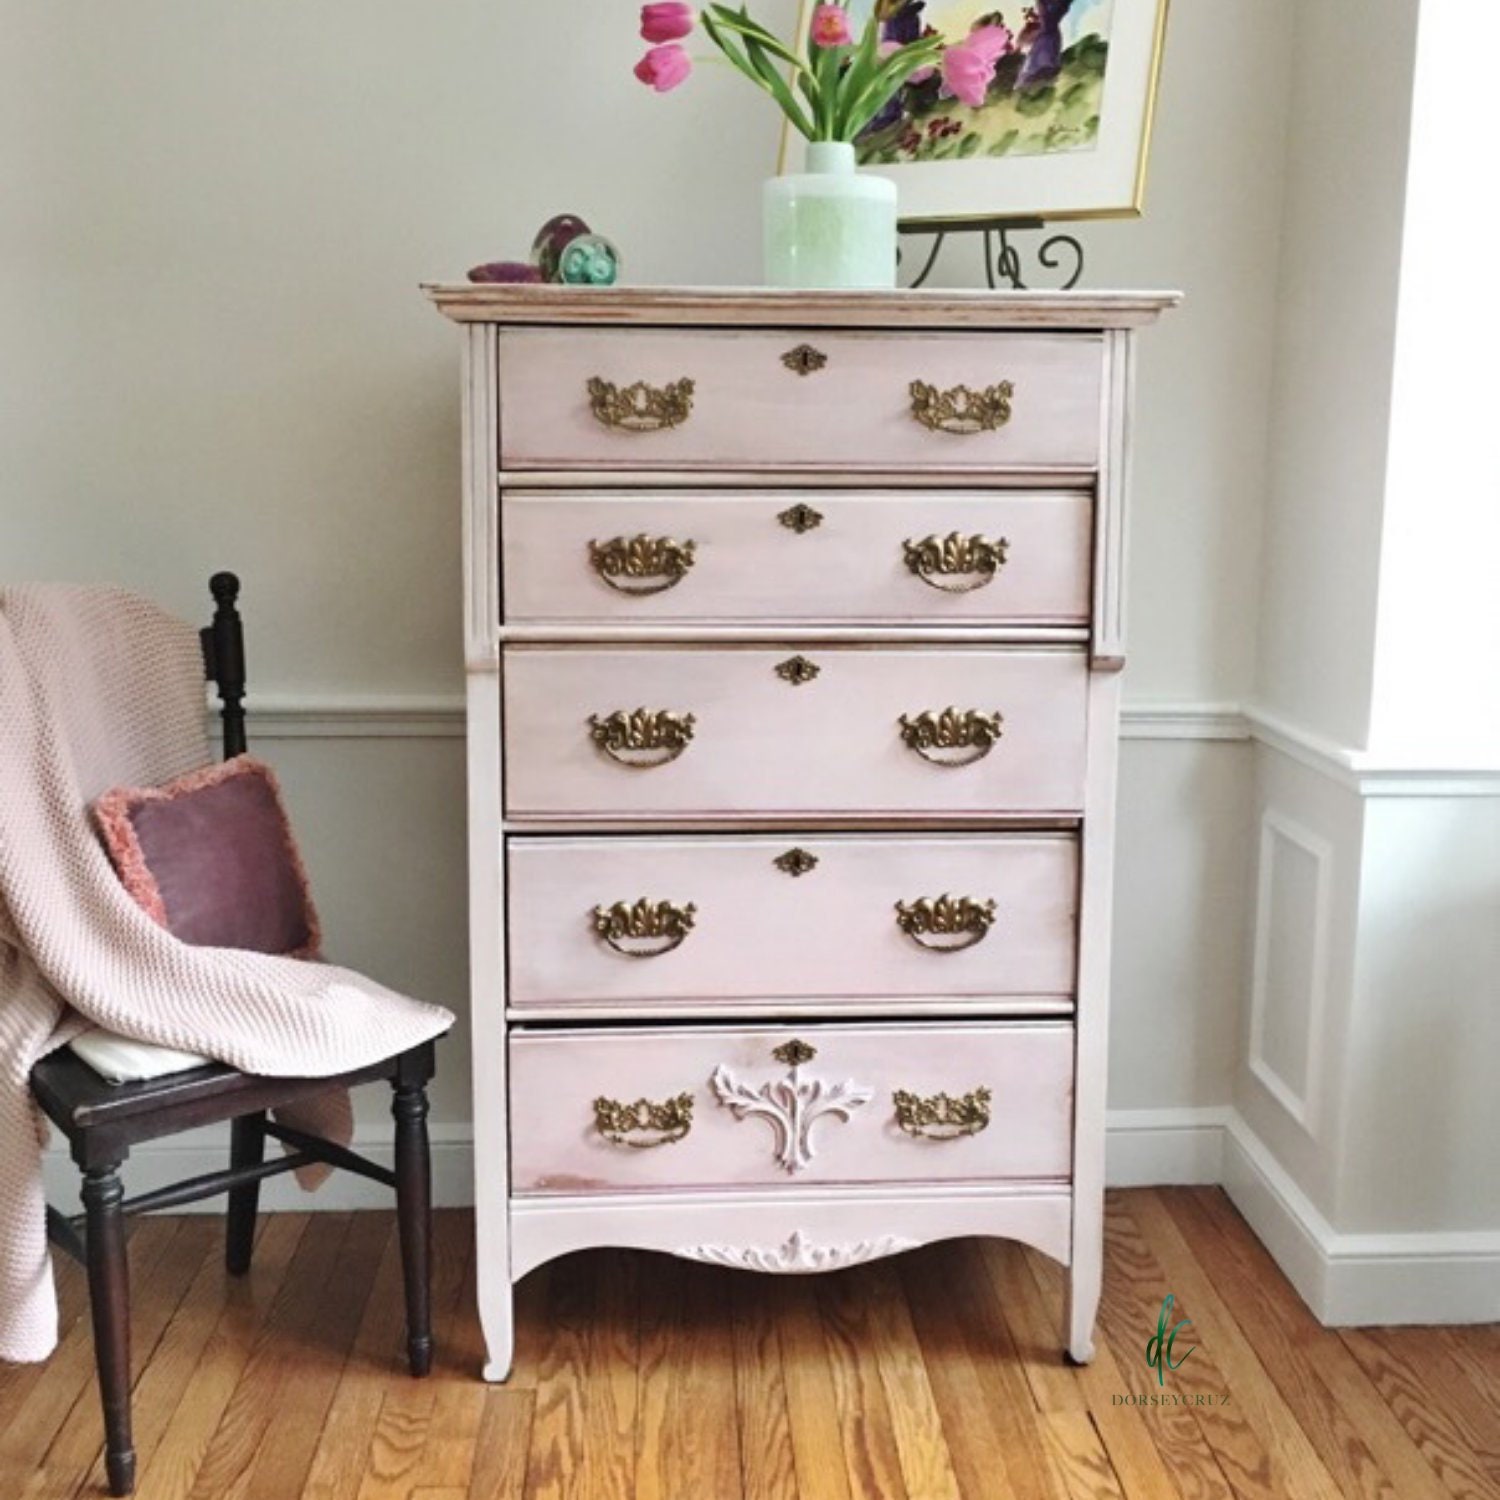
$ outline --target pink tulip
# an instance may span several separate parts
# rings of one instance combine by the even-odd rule
[[[685,49],[676,43],[651,47],[634,68],[634,74],[639,80],[659,93],[669,92],[685,81],[692,69],[692,63]]]
[[[963,43],[950,45],[943,52],[941,63],[943,81],[947,91],[966,105],[977,108],[984,104],[987,91],[995,70],[995,59],[967,40]]]
[[[963,45],[972,49],[982,58],[993,64],[1014,50],[1014,39],[1009,29],[1000,24],[988,24],[972,30]]]
[[[813,13],[810,32],[812,42],[821,49],[852,45],[854,40],[847,11],[840,5],[828,3],[819,3]]]
[[[690,34],[695,24],[696,16],[691,6],[678,0],[659,0],[642,6],[640,33],[643,39],[652,44],[668,43],[682,39]]]

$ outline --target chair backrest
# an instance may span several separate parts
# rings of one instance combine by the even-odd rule
[[[206,677],[214,682],[221,707],[223,757],[228,759],[246,752],[247,741],[243,703],[246,679],[242,620],[236,606],[241,584],[235,573],[221,572],[212,576],[208,584],[216,605],[211,624],[199,630]]]

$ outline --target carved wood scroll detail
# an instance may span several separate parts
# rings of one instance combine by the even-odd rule
[[[920,1241],[900,1236],[888,1235],[845,1244],[821,1246],[813,1245],[803,1231],[797,1230],[780,1246],[735,1246],[719,1244],[704,1244],[680,1247],[674,1253],[683,1257],[728,1267],[777,1274],[809,1274],[846,1268],[916,1248]]]
[[[848,1080],[836,1084],[823,1079],[802,1079],[798,1065],[792,1065],[788,1078],[769,1082],[755,1089],[737,1080],[727,1067],[720,1064],[710,1081],[717,1099],[741,1120],[753,1116],[767,1120],[774,1132],[776,1163],[789,1174],[801,1172],[810,1164],[816,1153],[811,1137],[814,1126],[824,1117],[835,1116],[846,1121],[874,1096],[871,1088]]]

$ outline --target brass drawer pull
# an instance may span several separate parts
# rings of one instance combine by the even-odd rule
[[[642,433],[653,432],[676,427],[684,423],[692,412],[695,382],[687,377],[658,387],[641,381],[622,387],[596,376],[586,381],[591,412],[601,424],[614,430]]]
[[[950,953],[973,947],[984,940],[994,923],[996,914],[996,901],[951,896],[946,893],[936,898],[920,898],[909,903],[897,902],[895,907],[897,927],[917,944],[933,952]]]
[[[906,539],[903,543],[904,560],[910,572],[929,586],[949,593],[964,593],[988,586],[1006,562],[1009,543],[1005,538],[992,539],[979,535],[964,537],[954,531],[944,538],[931,535],[919,540]],[[941,582],[942,577],[959,580],[952,583]]]
[[[695,926],[696,906],[692,902],[680,907],[669,901],[652,901],[642,898],[633,903],[617,902],[612,905],[594,907],[592,914],[593,930],[608,946],[624,956],[636,958],[649,958],[663,955],[679,947]]]
[[[1012,415],[1013,382],[1005,381],[977,390],[961,384],[943,391],[919,379],[910,383],[911,413],[914,420],[929,430],[961,435],[997,430],[1008,423]]]
[[[936,1140],[947,1140],[978,1134],[990,1125],[992,1092],[989,1088],[981,1086],[957,1099],[944,1092],[924,1097],[905,1090],[894,1090],[893,1099],[896,1122],[902,1131],[914,1137]]]
[[[976,710],[960,711],[951,706],[941,712],[925,711],[914,716],[902,715],[899,722],[901,737],[906,746],[932,764],[944,767],[960,767],[972,764],[985,757],[1002,735],[1003,718],[999,712],[986,714]]]
[[[620,593],[642,596],[663,592],[677,585],[694,564],[696,543],[690,539],[682,543],[670,537],[651,537],[639,534],[632,538],[616,537],[607,541],[589,540],[588,547],[590,564],[606,585]]]
[[[692,1093],[684,1093],[659,1103],[642,1098],[630,1104],[602,1097],[593,1100],[596,1128],[600,1135],[614,1144],[637,1149],[649,1149],[674,1143],[684,1138],[692,1127],[694,1099]]]
[[[622,766],[634,769],[654,768],[676,759],[694,738],[695,715],[639,708],[634,711],[617,710],[602,718],[591,714],[588,721],[591,739],[601,751]]]

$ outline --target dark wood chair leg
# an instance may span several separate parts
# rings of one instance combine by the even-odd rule
[[[115,1165],[86,1170],[82,1191],[86,1217],[86,1255],[96,1358],[106,1437],[106,1469],[111,1495],[126,1496],[134,1490],[136,1460],[131,1427],[131,1374],[128,1271],[123,1216],[120,1210],[125,1194]]]
[[[231,1275],[239,1276],[247,1273],[251,1265],[258,1207],[260,1183],[256,1181],[229,1189],[226,1222],[226,1268]],[[263,1111],[232,1120],[230,1162],[231,1169],[254,1166],[263,1162],[266,1117]]]
[[[395,1163],[398,1228],[402,1252],[407,1318],[408,1363],[413,1377],[429,1374],[432,1358],[431,1310],[430,1305],[431,1173],[427,1118],[429,1107],[424,1083],[401,1077],[395,1082],[392,1109],[395,1121]]]

